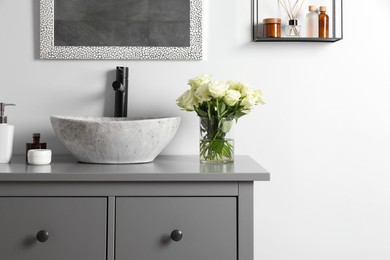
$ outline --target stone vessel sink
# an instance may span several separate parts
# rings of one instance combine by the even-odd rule
[[[56,135],[74,157],[81,162],[90,163],[113,164],[143,163],[152,162],[157,156],[170,142],[173,138],[177,130],[180,123],[180,117],[153,118],[137,119],[106,117],[57,116],[50,116],[51,123]]]

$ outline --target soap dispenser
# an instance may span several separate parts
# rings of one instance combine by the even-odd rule
[[[7,122],[7,118],[4,114],[5,108],[7,106],[15,106],[15,104],[10,104],[0,103],[0,163],[9,163],[10,160],[12,156],[13,145],[14,133],[14,126],[12,125],[8,125]]]

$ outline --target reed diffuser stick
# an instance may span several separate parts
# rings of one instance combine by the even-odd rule
[[[300,6],[295,15],[296,19],[298,17],[304,2],[304,0],[303,0]]]
[[[290,0],[288,0],[288,4],[291,15],[292,17],[293,13],[292,10],[294,9],[291,7]]]
[[[292,20],[297,19],[299,15],[304,2],[305,2],[305,0],[299,1],[301,0],[295,0],[295,1],[291,6],[291,4],[290,0],[287,0],[287,4],[285,0],[278,0],[279,3],[285,11],[291,21]]]
[[[279,3],[283,8],[291,20],[293,18],[290,16],[290,12],[289,12],[285,2],[283,1],[285,0],[279,0]]]

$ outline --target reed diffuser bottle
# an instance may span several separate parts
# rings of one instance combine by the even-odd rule
[[[319,17],[319,28],[318,30],[319,34],[319,38],[329,38],[329,17],[326,13],[326,6],[320,6],[320,13],[318,17]]]
[[[288,21],[288,25],[286,27],[286,36],[289,37],[300,37],[300,32],[301,28],[299,24],[297,19],[292,19]]]
[[[304,0],[296,0],[295,3],[291,4],[289,0],[279,0],[279,3],[286,13],[289,19],[287,24],[286,25],[286,37],[300,37],[300,32],[301,28],[299,24],[298,23],[298,18],[300,14],[301,9],[304,2]]]

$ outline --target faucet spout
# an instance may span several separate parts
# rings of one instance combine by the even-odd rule
[[[115,92],[115,102],[114,117],[127,117],[128,89],[128,77],[129,71],[128,67],[118,67],[120,66],[116,67],[116,81],[112,82],[112,86]]]

